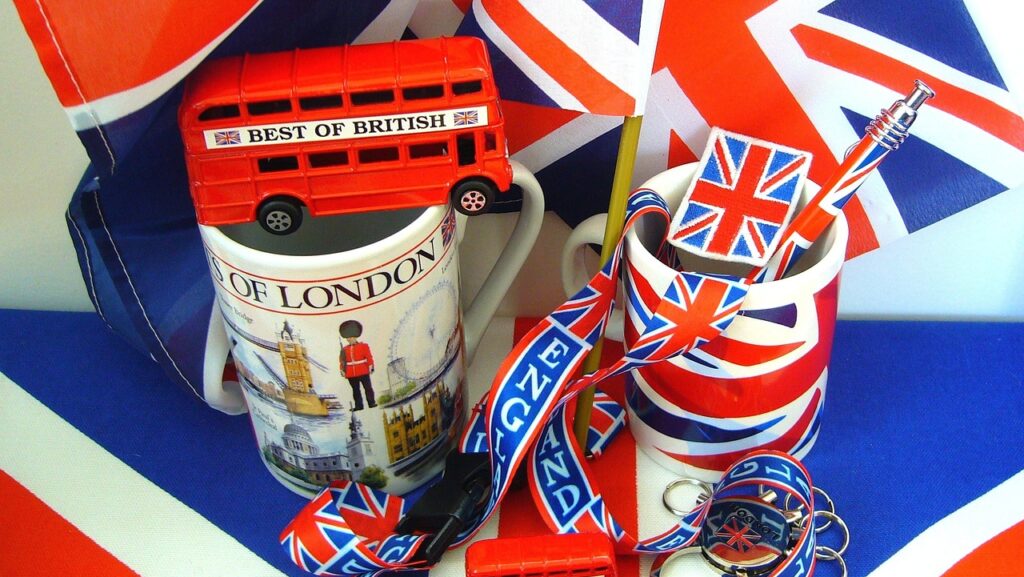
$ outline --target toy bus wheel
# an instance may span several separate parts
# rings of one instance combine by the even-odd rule
[[[495,199],[496,193],[495,187],[489,183],[481,180],[470,180],[459,184],[452,192],[452,201],[456,209],[461,213],[472,216],[486,212]]]
[[[269,200],[261,206],[258,216],[259,223],[267,232],[277,235],[287,235],[296,231],[301,224],[303,216],[300,206],[292,200]]]

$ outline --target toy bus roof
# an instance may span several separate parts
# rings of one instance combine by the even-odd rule
[[[232,103],[270,98],[330,94],[335,93],[434,84],[445,78],[452,82],[490,78],[490,66],[485,45],[480,39],[471,37],[450,37],[429,39],[396,41],[388,43],[317,48],[229,57],[204,62],[188,79],[183,103],[192,106],[207,103]]]

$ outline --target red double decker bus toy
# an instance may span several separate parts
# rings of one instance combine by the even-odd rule
[[[478,541],[469,546],[466,552],[466,577],[616,577],[617,572],[614,550],[610,540],[604,534],[565,534],[512,538],[503,538]]]
[[[312,216],[443,204],[450,199],[459,211],[469,215],[485,212],[499,192],[508,190],[512,179],[500,106],[485,45],[477,38],[457,37],[311,49],[231,57],[205,62],[188,79],[179,115],[192,196],[200,224],[222,225],[257,221],[272,234],[290,234],[301,224],[304,206]]]

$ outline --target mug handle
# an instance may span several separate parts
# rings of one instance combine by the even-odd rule
[[[464,317],[464,329],[468,364],[472,361],[482,336],[504,297],[526,260],[535,242],[541,228],[544,212],[544,203],[543,192],[533,173],[519,162],[512,160],[513,176],[512,182],[520,186],[523,194],[522,206],[512,234],[483,284],[466,310]]]
[[[605,212],[594,215],[583,221],[573,229],[568,238],[562,252],[561,265],[561,276],[563,287],[566,297],[570,298],[586,285],[592,276],[586,269],[583,249],[591,245],[603,246],[603,238],[608,216]],[[605,330],[605,336],[613,340],[623,341],[624,325],[624,313],[617,298],[616,304]]]

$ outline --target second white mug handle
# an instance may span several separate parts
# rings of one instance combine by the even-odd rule
[[[588,249],[589,245],[602,246],[607,219],[607,214],[603,213],[589,217],[574,228],[566,242],[562,252],[561,267],[561,277],[564,291],[567,298],[572,296],[582,289],[594,275],[586,270],[585,254],[584,249]],[[613,340],[623,341],[624,314],[621,303],[617,302],[605,331],[605,336]]]
[[[511,237],[496,261],[489,275],[466,310],[464,317],[464,326],[467,356],[467,364],[471,362],[475,354],[479,341],[504,297],[526,260],[536,240],[542,225],[544,213],[544,202],[543,191],[533,174],[519,162],[511,161],[513,169],[513,183],[519,185],[522,190],[522,206]]]

